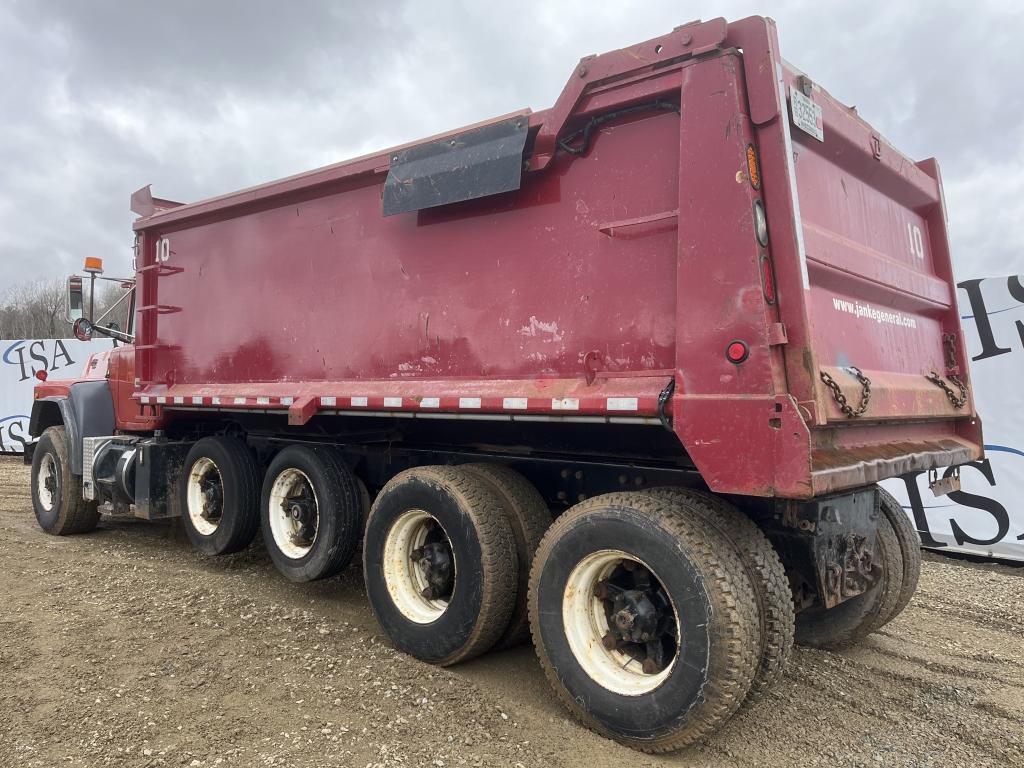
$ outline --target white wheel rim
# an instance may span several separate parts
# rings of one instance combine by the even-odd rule
[[[383,555],[383,574],[388,591],[394,604],[404,616],[415,623],[426,624],[436,621],[446,610],[454,594],[446,599],[431,599],[422,595],[428,584],[423,569],[413,557],[413,552],[424,545],[432,528],[431,523],[440,527],[440,523],[428,513],[419,509],[412,509],[401,514],[391,526],[386,536]],[[452,552],[452,570],[454,575],[456,567],[455,557]]]
[[[278,474],[270,490],[268,515],[273,541],[282,554],[291,559],[301,559],[309,553],[314,545],[319,532],[319,504],[315,489],[308,476],[297,468],[287,468]],[[308,491],[310,498],[305,499],[307,504],[311,503],[309,511],[313,516],[314,530],[311,538],[303,534],[303,523],[293,512],[297,495]]]
[[[608,578],[623,561],[630,561],[646,568],[657,579],[657,574],[638,558],[619,550],[602,550],[591,554],[577,564],[567,580],[562,603],[563,626],[567,640],[576,660],[589,677],[603,687],[615,693],[628,696],[639,696],[658,688],[670,675],[679,656],[678,641],[674,656],[664,669],[654,673],[644,672],[640,661],[620,650],[606,648],[602,640],[610,631],[603,600],[594,595],[597,584]],[[673,603],[672,607],[676,628],[676,639],[680,636],[678,613]]]
[[[47,479],[52,477],[54,482],[54,487],[56,487],[56,463],[51,453],[44,453],[40,461],[36,482],[37,494],[40,504],[45,511],[51,511],[54,506],[54,493],[46,484]]]
[[[193,463],[189,473],[186,491],[186,503],[189,519],[196,531],[205,536],[210,536],[217,530],[224,505],[223,490],[223,484],[218,467],[212,460],[206,457],[202,457]],[[219,506],[216,510],[208,508],[208,504],[213,504],[206,494],[206,487],[211,481],[219,484],[221,496]]]

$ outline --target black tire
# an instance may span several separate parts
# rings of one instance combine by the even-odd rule
[[[746,697],[759,657],[759,625],[757,605],[746,570],[727,539],[703,522],[689,501],[667,501],[642,493],[614,493],[581,502],[556,519],[544,538],[531,571],[529,608],[534,644],[546,676],[565,705],[592,730],[647,753],[672,751],[694,743],[732,715]],[[582,581],[567,591],[570,581],[595,558],[613,557],[623,551],[647,567],[674,610],[682,645],[676,645],[671,663],[655,673],[664,675],[653,689],[623,694],[593,675],[602,652],[612,657],[602,663],[607,671],[627,668],[600,642],[588,642],[579,657],[571,647],[564,608],[577,595],[595,594]],[[576,616],[599,615],[585,606]],[[577,639],[588,634],[575,631]]]
[[[372,507],[363,546],[364,574],[370,606],[377,620],[397,648],[421,660],[445,666],[466,660],[489,650],[505,631],[514,608],[518,569],[514,536],[502,507],[502,501],[490,484],[457,467],[430,466],[410,469],[396,475],[381,490]],[[391,592],[411,594],[402,584],[414,585],[415,574],[410,552],[404,552],[399,537],[403,525],[422,511],[434,520],[421,523],[434,531],[439,524],[439,543],[448,542],[454,563],[452,582],[444,596],[433,602],[417,620],[411,617],[408,605],[401,607]],[[385,573],[385,549],[399,556],[391,556]]]
[[[89,532],[96,528],[99,521],[98,502],[82,499],[82,477],[71,472],[65,427],[54,426],[46,429],[40,437],[33,454],[31,470],[31,497],[38,525],[48,534],[60,536]],[[40,498],[40,472],[46,473],[42,479],[46,498]]]
[[[903,567],[903,576],[899,595],[894,608],[881,624],[887,623],[900,614],[910,602],[918,586],[921,569],[921,556],[920,539],[916,528],[895,497],[882,488],[878,487],[880,506],[881,510],[892,526],[900,547]]]
[[[816,604],[797,614],[795,639],[798,644],[825,650],[841,650],[857,643],[884,624],[893,613],[900,597],[903,578],[903,559],[898,538],[887,516],[878,511],[878,546],[876,551],[879,556],[882,573],[878,581],[864,593],[851,598],[829,609]]]
[[[549,508],[536,488],[522,474],[500,464],[474,463],[459,466],[463,469],[491,484],[500,497],[515,540],[518,563],[518,582],[515,603],[508,627],[495,644],[495,648],[507,648],[521,644],[529,639],[528,593],[530,571],[534,556],[547,529],[552,524],[552,516]]]
[[[333,449],[327,446],[294,445],[285,448],[272,460],[264,479],[260,508],[263,537],[267,549],[276,567],[291,582],[307,582],[331,577],[342,571],[349,563],[357,548],[361,530],[362,499],[358,480]],[[289,478],[297,483],[292,488],[306,494],[305,508],[312,526],[303,532],[287,519],[281,503],[272,499],[278,480],[285,491]]]
[[[225,555],[243,550],[253,541],[258,529],[259,467],[251,450],[242,439],[228,436],[214,436],[200,439],[192,447],[187,455],[179,481],[179,494],[182,524],[191,543],[199,551],[208,555]]]
[[[795,628],[795,611],[791,589],[784,566],[775,549],[763,532],[741,511],[723,499],[709,492],[676,487],[650,489],[647,494],[670,501],[679,500],[686,503],[689,513],[698,517],[732,542],[751,582],[758,605],[761,631],[760,657],[749,692],[743,706],[751,706],[761,699],[765,693],[782,675],[792,653]]]

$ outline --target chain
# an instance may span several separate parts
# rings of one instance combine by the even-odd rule
[[[860,369],[851,366],[846,369],[855,376],[862,386],[862,392],[859,406],[855,409],[850,405],[837,382],[825,371],[820,371],[820,378],[831,391],[842,413],[851,418],[857,417],[863,414],[867,409],[871,394],[871,380],[864,375]]]
[[[943,381],[940,375],[937,372],[933,371],[925,376],[926,378],[944,391],[947,397],[955,409],[960,409],[966,404],[967,398],[967,388],[958,377],[952,375],[947,378],[959,389],[959,395]]]
[[[955,335],[947,332],[943,337],[947,360],[948,379],[959,389],[959,395],[943,381],[941,376],[937,372],[933,371],[926,375],[927,379],[942,389],[955,409],[960,409],[967,403],[967,387],[958,376],[959,368],[956,357]]]
[[[956,338],[955,334],[949,333],[943,334],[943,341],[946,349],[947,359],[947,367],[950,372],[958,373],[958,366],[956,358],[956,353],[955,342]]]

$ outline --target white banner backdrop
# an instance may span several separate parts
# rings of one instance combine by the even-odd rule
[[[962,327],[969,353],[973,395],[982,421],[986,458],[960,467],[962,491],[935,498],[928,488],[926,473],[913,473],[883,483],[900,501],[914,520],[925,547],[960,551],[990,557],[1024,560],[1024,383],[1024,278],[1012,276],[1001,278],[970,279],[958,283]]]
[[[1015,277],[974,279],[958,283],[963,330],[970,354],[973,394],[983,422],[986,458],[961,467],[962,490],[936,499],[927,488],[927,473],[914,473],[886,481],[882,484],[899,499],[915,523],[925,547],[961,551],[985,556],[1024,560],[1024,422],[1024,279]],[[81,374],[88,355],[109,348],[111,341],[80,342],[75,339],[0,341],[0,452],[21,452],[27,439],[35,372],[44,368],[52,378],[74,378]]]
[[[113,344],[112,340],[98,339],[86,343],[73,339],[46,339],[42,340],[0,340],[0,453],[22,453],[24,444],[29,441],[29,421],[33,399],[33,386],[39,382],[35,375],[37,371],[46,370],[49,377],[55,379],[77,378],[83,375],[85,363],[91,354],[109,349]]]

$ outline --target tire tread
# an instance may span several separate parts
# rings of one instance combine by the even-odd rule
[[[591,498],[576,505],[556,519],[543,538],[531,571],[529,603],[531,627],[535,648],[546,676],[561,700],[591,730],[645,752],[658,753],[674,751],[698,741],[731,716],[746,698],[759,658],[759,624],[757,604],[746,569],[729,542],[682,506],[639,492],[617,492]],[[627,738],[608,730],[568,693],[554,667],[545,654],[539,624],[537,585],[555,542],[577,520],[598,509],[610,506],[623,506],[645,515],[688,549],[704,577],[715,619],[712,656],[703,697],[693,705],[683,726],[657,739]]]

